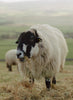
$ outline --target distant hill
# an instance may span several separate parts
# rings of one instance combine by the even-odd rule
[[[55,13],[55,16],[64,16],[65,14],[68,15],[73,14],[73,0],[54,0],[56,1],[52,0],[48,1],[50,0],[37,0],[39,1],[34,1],[36,2],[32,1],[20,2],[8,3],[0,2],[0,8],[5,8],[5,12],[6,10],[17,11],[21,11],[25,13],[27,11],[25,10],[32,12],[30,13],[34,12],[34,15],[40,15],[42,14],[43,16],[45,12],[45,14],[51,14],[51,16],[54,16]],[[42,12],[40,14],[38,12]],[[62,14],[65,13],[64,15]],[[27,13],[26,15],[28,15]]]
[[[33,24],[38,23],[48,23],[58,25],[58,24],[62,25],[61,24],[65,25],[70,24],[68,25],[73,25],[73,21],[72,23],[73,17],[73,0],[37,0],[39,1],[34,1],[36,2],[32,1],[20,2],[8,3],[0,2],[0,23],[1,25],[7,23],[8,21],[8,24],[11,23],[13,24],[18,23]]]

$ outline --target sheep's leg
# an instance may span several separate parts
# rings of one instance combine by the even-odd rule
[[[9,66],[9,71],[12,71],[12,66]]]
[[[56,80],[55,75],[52,80],[52,84],[56,84]]]
[[[29,81],[30,83],[34,83],[34,78],[32,78],[30,77]]]
[[[50,89],[51,87],[51,79],[47,78],[45,78],[45,82],[47,89]]]
[[[12,66],[11,66],[7,64],[7,69],[8,67],[9,71],[12,71]]]
[[[61,65],[60,68],[60,72],[63,72],[63,66],[65,65]]]
[[[52,82],[51,87],[54,89],[56,89],[55,83],[56,85],[56,80],[55,75],[52,79]]]

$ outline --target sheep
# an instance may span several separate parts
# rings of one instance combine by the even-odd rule
[[[39,23],[38,25],[34,25],[30,27],[30,29],[26,32],[21,33],[17,41],[16,40],[17,45],[18,43],[17,50],[18,66],[21,74],[24,76],[26,76],[32,79],[39,79],[43,77],[45,78],[45,82],[47,90],[48,89],[50,89],[52,84],[56,84],[56,74],[61,70],[59,69],[63,69],[65,61],[65,59],[67,55],[68,51],[68,47],[67,46],[66,41],[61,31],[56,28],[46,24],[40,25]]]
[[[17,58],[16,54],[17,50],[16,49],[12,49],[12,50],[7,51],[5,55],[5,59],[6,65],[9,71],[12,71],[12,65],[17,65]]]

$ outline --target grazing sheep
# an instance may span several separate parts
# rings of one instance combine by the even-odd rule
[[[17,65],[17,60],[16,51],[18,50],[14,49],[11,49],[13,50],[10,50],[6,53],[5,58],[6,63],[7,67],[9,70],[10,71],[12,71],[12,65]]]
[[[26,32],[21,33],[16,43],[18,44],[17,49],[18,66],[21,74],[24,76],[26,75],[27,76],[30,78],[35,79],[33,78],[40,79],[42,77],[46,78],[45,79],[46,87],[49,89],[51,86],[51,84],[56,84],[56,73],[60,71],[60,68],[63,68],[65,61],[66,56],[68,51],[67,45],[63,35],[60,30],[59,30],[56,28],[43,24],[45,25],[35,25],[33,26]]]

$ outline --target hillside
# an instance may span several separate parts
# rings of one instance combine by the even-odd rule
[[[29,1],[25,2],[24,2],[8,3],[0,2],[0,24],[3,24],[8,22],[9,24],[13,23],[11,24],[20,23],[30,24],[41,23],[46,23],[58,25],[58,24],[63,25],[73,25],[72,19],[73,17],[73,9],[72,11],[73,7],[73,1],[71,0],[69,3],[69,0],[67,0],[67,3],[66,1],[64,2],[59,0],[59,1],[57,0],[57,2],[53,2],[48,0],[44,1],[46,0],[40,0],[36,1],[35,2],[33,1],[29,2],[31,1],[27,2]]]

